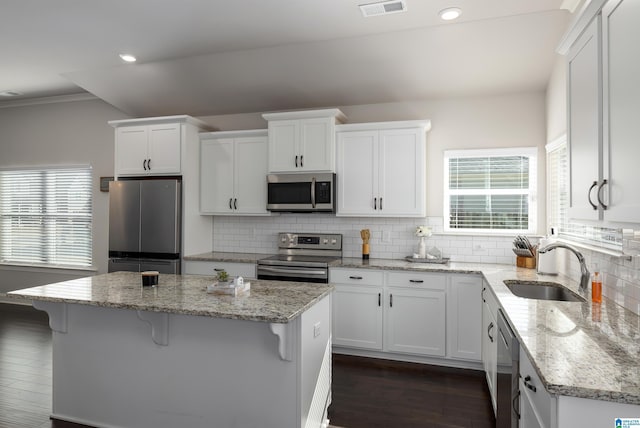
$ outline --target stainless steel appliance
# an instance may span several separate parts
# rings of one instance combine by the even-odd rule
[[[520,394],[519,387],[519,342],[509,325],[502,310],[499,309],[497,323],[497,342],[497,364],[496,397],[496,428],[517,428],[519,425],[519,398]]]
[[[324,283],[328,283],[328,270],[330,262],[342,258],[342,235],[338,234],[281,233],[278,236],[278,255],[258,260],[257,265],[257,273],[258,279]]]
[[[135,271],[156,270],[162,273],[180,273],[181,229],[181,183],[179,179],[132,179],[114,181],[109,184],[109,272],[120,271]]]
[[[267,209],[271,211],[290,212],[335,212],[336,175],[332,173],[319,173],[317,174],[272,174],[267,176]]]

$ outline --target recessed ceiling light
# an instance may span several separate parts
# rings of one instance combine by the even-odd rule
[[[13,97],[23,95],[23,93],[13,90],[8,90],[0,92],[0,96],[5,97]]]
[[[119,54],[120,58],[124,61],[130,63],[136,62],[136,57],[130,54]]]
[[[440,11],[439,15],[442,20],[448,21],[456,19],[460,16],[462,12],[460,8],[456,7],[450,7],[452,8],[447,8]]]
[[[359,5],[361,11],[364,17],[368,17],[387,14],[393,13],[404,12],[408,9],[404,0],[392,0],[386,1]]]

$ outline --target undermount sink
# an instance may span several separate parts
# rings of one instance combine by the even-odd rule
[[[508,280],[503,280],[504,284],[508,287],[513,294],[519,297],[542,300],[566,301],[573,302],[585,302],[585,299],[562,285],[554,282],[534,281]]]

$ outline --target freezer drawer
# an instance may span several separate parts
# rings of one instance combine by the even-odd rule
[[[130,272],[153,271],[157,271],[162,274],[181,274],[181,265],[180,260],[167,260],[137,259],[113,258],[109,259],[108,272],[112,272],[125,271]]]

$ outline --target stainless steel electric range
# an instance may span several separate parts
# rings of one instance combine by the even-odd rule
[[[330,263],[342,257],[342,234],[283,233],[278,233],[278,254],[264,259],[258,260],[257,265],[257,273],[258,279],[324,283],[328,283],[328,270]]]

